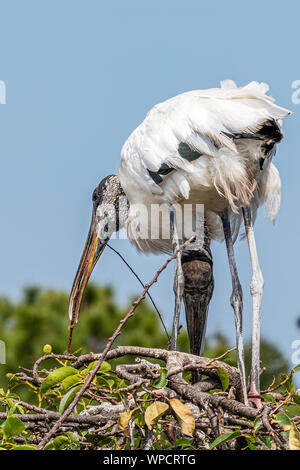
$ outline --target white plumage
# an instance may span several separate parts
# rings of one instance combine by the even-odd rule
[[[280,206],[280,191],[281,185],[279,173],[271,161],[275,147],[270,152],[268,156],[262,154],[262,146],[267,139],[256,140],[254,138],[265,122],[274,121],[281,127],[281,119],[290,113],[287,109],[277,106],[272,98],[266,94],[270,87],[264,83],[252,82],[245,86],[238,88],[232,80],[221,81],[221,88],[205,90],[197,90],[181,94],[155,106],[148,113],[145,119],[129,137],[123,147],[119,175],[121,184],[130,203],[130,210],[127,222],[127,230],[132,242],[142,251],[167,251],[170,247],[166,240],[156,241],[136,237],[136,222],[139,209],[137,205],[144,204],[150,208],[151,204],[172,203],[177,202],[181,204],[192,203],[204,204],[212,238],[223,238],[219,218],[215,216],[228,207],[235,238],[240,226],[240,207],[251,204],[254,215],[259,204],[264,203],[273,220]],[[178,150],[181,143],[187,144],[192,151],[198,152],[202,155],[191,162],[181,156]],[[158,184],[149,172],[157,173],[163,165],[175,170],[161,176],[162,181]],[[260,158],[264,159],[264,166],[260,169]],[[239,135],[243,135],[250,138],[234,138]]]
[[[69,311],[72,321],[77,319],[84,290],[93,269],[112,234],[124,226],[131,241],[142,252],[162,252],[175,251],[179,245],[179,239],[189,239],[193,232],[192,221],[197,210],[196,205],[203,204],[205,214],[203,244],[200,238],[190,244],[182,256],[176,252],[174,289],[175,293],[175,304],[171,348],[176,348],[181,300],[185,294],[186,315],[192,352],[201,355],[203,351],[208,307],[213,288],[212,261],[209,245],[211,239],[225,238],[232,284],[231,304],[234,310],[237,342],[237,356],[241,379],[244,403],[248,404],[248,397],[260,408],[260,316],[264,282],[259,263],[253,228],[256,212],[259,205],[264,204],[273,220],[280,207],[281,182],[278,171],[272,162],[276,149],[276,145],[282,138],[281,120],[290,113],[287,109],[277,106],[272,98],[266,94],[270,88],[264,83],[252,82],[239,89],[232,80],[222,81],[220,89],[198,90],[179,95],[153,107],[143,122],[130,136],[123,146],[119,175],[109,175],[101,181],[93,193],[93,214],[88,237],[75,278],[70,296]],[[251,289],[253,318],[252,327],[252,360],[249,393],[246,388],[242,326],[243,296],[234,254],[233,240],[238,234],[243,217],[249,249],[252,271]],[[192,279],[197,285],[193,295],[184,287],[187,259]],[[187,218],[181,219],[182,212],[186,217],[186,204],[192,209]],[[159,218],[153,209],[158,207],[163,216]],[[199,279],[206,279],[206,288],[199,284]],[[171,226],[171,232],[166,236],[165,228]],[[186,231],[187,224],[191,232]]]

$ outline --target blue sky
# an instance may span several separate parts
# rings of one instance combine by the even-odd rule
[[[20,297],[23,285],[34,284],[70,290],[90,221],[92,191],[103,176],[116,172],[123,143],[153,105],[176,94],[193,89],[216,87],[221,79],[233,78],[240,86],[253,80],[266,81],[278,103],[295,111],[285,122],[286,139],[281,143],[274,161],[281,173],[283,184],[283,202],[275,227],[261,215],[256,224],[256,236],[265,282],[262,319],[262,334],[276,342],[290,358],[292,341],[300,338],[300,331],[296,326],[296,318],[300,316],[299,293],[300,250],[298,246],[300,227],[298,186],[300,169],[298,132],[300,121],[299,106],[292,103],[292,82],[300,78],[298,45],[300,4],[293,1],[264,2],[253,0],[248,6],[234,0],[205,2],[189,0],[182,2],[171,0],[144,2],[134,0],[122,1],[67,0],[37,1],[0,0],[0,79],[7,84],[7,104],[0,106],[0,173],[1,255],[0,293],[16,299]],[[225,246],[213,243],[215,290],[210,310],[208,332],[223,331],[234,343],[234,321],[229,301],[231,286]],[[136,281],[113,253],[107,249],[92,278],[101,284],[114,284],[119,302],[124,304],[130,294],[140,292]],[[149,280],[165,258],[138,254],[125,240],[112,242],[129,260],[144,280]],[[246,242],[236,242],[236,253],[245,299],[245,336],[249,337],[251,330],[251,301],[249,291],[251,271]],[[173,308],[172,282],[173,267],[163,274],[153,293],[169,325]]]

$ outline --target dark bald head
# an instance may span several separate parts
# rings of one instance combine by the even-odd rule
[[[115,204],[118,199],[122,196],[126,196],[121,186],[118,175],[108,175],[100,181],[100,182],[93,192],[92,199],[94,207],[104,203],[111,204]]]
[[[69,317],[73,321],[78,319],[79,311],[83,294],[90,276],[110,237],[124,225],[127,217],[129,204],[124,192],[120,184],[118,175],[109,175],[100,182],[93,193],[92,199],[93,203],[92,218],[86,242],[75,278],[70,296],[69,307]]]

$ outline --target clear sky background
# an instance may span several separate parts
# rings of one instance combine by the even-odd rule
[[[7,103],[0,106],[0,207],[1,221],[0,244],[0,294],[16,299],[20,298],[23,286],[31,284],[70,290],[90,222],[92,190],[103,176],[116,172],[123,143],[153,105],[179,93],[193,89],[216,87],[221,79],[232,78],[241,86],[253,80],[266,81],[278,103],[293,110],[294,114],[285,121],[286,138],[280,145],[274,161],[281,173],[283,184],[283,202],[275,227],[261,215],[256,223],[256,236],[265,282],[262,321],[262,334],[278,344],[290,359],[292,341],[300,337],[295,321],[300,314],[299,188],[300,158],[299,140],[300,106],[292,103],[292,81],[300,79],[299,58],[299,26],[300,4],[293,0],[253,1],[249,3],[231,0],[225,2],[193,0],[180,1],[92,0],[1,0],[0,5],[0,80],[6,81]],[[234,320],[229,301],[231,286],[225,246],[213,243],[215,290],[210,309],[208,332],[223,331],[234,343]],[[139,292],[139,286],[116,255],[107,249],[91,278],[100,283],[114,285],[119,303],[125,304],[129,295]],[[132,264],[145,281],[150,279],[165,257],[139,255],[125,240],[112,242]],[[246,241],[236,243],[236,251],[245,300],[245,336],[249,337],[251,330],[251,301],[249,290],[251,270]],[[174,269],[170,266],[153,290],[153,294],[170,326],[173,308],[172,279]]]

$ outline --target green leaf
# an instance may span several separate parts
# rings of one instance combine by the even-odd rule
[[[295,373],[296,373],[300,371],[300,364],[296,365],[298,366],[293,367],[294,374]]]
[[[37,447],[34,445],[25,444],[23,445],[18,445],[12,448],[11,450],[33,450]]]
[[[97,375],[102,373],[109,372],[112,368],[110,363],[106,361],[102,361],[104,362],[101,364],[100,368],[97,372]],[[98,361],[92,361],[87,368],[83,371],[81,372],[84,373],[89,374],[95,367],[97,365]]]
[[[212,449],[223,443],[227,442],[240,436],[241,436],[241,432],[239,431],[233,431],[235,432],[227,433],[223,434],[217,438],[211,443],[210,448],[211,449]]]
[[[69,431],[70,432],[67,432],[68,439],[72,450],[75,450],[80,449],[80,442],[77,434],[73,432]]]
[[[191,444],[189,440],[186,438],[179,438],[181,439],[177,439],[174,444],[177,447],[185,447],[194,448]]]
[[[261,419],[258,416],[254,421],[254,430],[256,431],[261,427],[262,423]]]
[[[63,381],[63,380],[69,376],[73,375],[78,374],[78,372],[75,368],[68,366],[70,367],[62,367],[55,370],[48,375],[41,385],[40,390],[41,393],[45,393],[48,389],[52,387],[58,383]]]
[[[277,404],[276,400],[274,399],[273,395],[267,393],[263,395],[263,400],[267,402],[271,402],[275,404]]]
[[[18,379],[17,378],[14,374],[10,373],[7,373],[6,376],[8,380],[9,384],[10,388],[11,387],[16,384],[18,383]]]
[[[9,416],[11,417],[8,417],[4,424],[3,430],[5,438],[8,439],[14,436],[19,435],[23,432],[26,428],[24,424],[19,418],[13,416]]]
[[[8,417],[13,415],[14,414],[16,409],[18,406],[18,402],[14,402],[11,400],[7,400],[7,404],[8,402],[10,406],[9,412],[8,410],[7,415]]]
[[[270,437],[268,436],[258,436],[258,439],[262,441],[269,449],[272,449],[272,441]]]
[[[44,450],[60,450],[62,449],[68,444],[69,440],[66,436],[62,435],[51,440],[44,448]]]
[[[102,363],[100,368],[98,372],[107,372],[111,370],[111,366],[109,362],[103,361],[103,363]]]
[[[134,420],[137,425],[141,426],[145,426],[145,419],[143,414],[142,414],[140,410],[137,410],[134,414]]]
[[[78,386],[73,388],[67,392],[61,400],[59,407],[59,412],[61,415],[73,400],[76,394],[81,388],[82,386],[80,385]]]
[[[108,437],[98,434],[86,434],[85,438],[86,440],[87,441],[95,445],[99,446],[103,446],[107,445],[110,447],[114,444],[114,440],[112,438]]]
[[[298,415],[300,415],[300,405],[284,405],[282,408],[290,418],[292,418]]]
[[[107,387],[111,390],[114,386],[115,382],[114,377],[113,379],[111,375],[105,375],[107,376],[101,375],[101,376],[97,378],[97,384],[103,387],[103,386]]]
[[[276,420],[279,421],[279,422],[281,426],[290,425],[291,423],[290,418],[284,413],[280,413],[276,414]]]
[[[283,385],[284,388],[290,393],[294,394],[296,390],[293,380],[293,373],[290,373],[290,375],[288,379]]]
[[[92,370],[93,370],[97,363],[97,361],[94,361],[90,363],[86,370],[89,372]]]
[[[256,449],[259,444],[252,436],[246,435],[244,436],[247,442],[249,449],[250,450],[256,450]]]
[[[115,376],[115,388],[117,389],[126,387],[126,382],[122,379],[118,378],[120,377]],[[116,393],[118,393],[118,390],[116,390]]]
[[[224,368],[220,367],[221,368],[217,368],[217,370],[218,376],[222,385],[223,391],[226,391],[229,385],[229,376],[227,372]]]
[[[293,400],[295,403],[300,405],[300,395],[298,395],[294,394],[293,396]]]
[[[60,390],[62,391],[66,391],[75,385],[81,382],[82,379],[80,378],[78,374],[74,375],[71,375],[65,378],[61,383]]]
[[[167,384],[167,370],[166,368],[162,368],[161,370],[160,368],[160,376],[159,380],[154,384],[155,388],[159,388],[157,389],[164,388]]]

